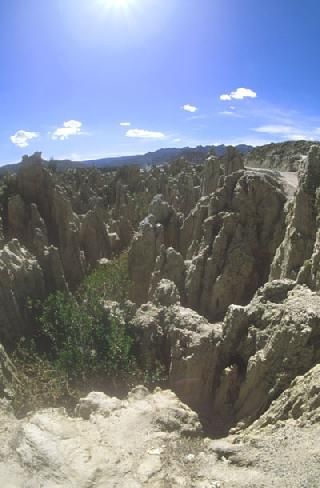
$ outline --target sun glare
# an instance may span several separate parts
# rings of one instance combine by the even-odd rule
[[[137,8],[143,4],[143,0],[95,0],[96,4],[100,8],[96,10],[101,14],[101,19],[104,20],[108,19],[114,22],[118,22],[125,23],[128,28],[134,26],[136,17],[138,13],[141,9]]]
[[[104,0],[104,3],[108,6],[114,8],[120,8],[124,9],[129,7],[135,0]]]

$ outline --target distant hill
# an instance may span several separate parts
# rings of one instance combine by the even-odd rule
[[[82,161],[61,160],[45,161],[46,165],[54,165],[58,171],[63,171],[70,168],[86,168],[90,167],[103,168],[115,168],[127,165],[138,165],[142,167],[158,165],[164,164],[180,157],[184,157],[192,163],[199,163],[206,157],[209,152],[214,150],[219,158],[225,153],[227,146],[222,145],[216,146],[198,146],[194,148],[187,147],[183,148],[163,148],[153,152],[149,152],[143,155],[124,156]],[[18,170],[20,163],[5,165],[0,168],[0,176],[9,173],[14,173]],[[242,153],[245,154],[253,150],[252,146],[242,144],[235,147]]]
[[[143,167],[150,165],[160,165],[180,157],[184,157],[194,163],[201,162],[208,153],[210,151],[215,150],[217,156],[220,157],[225,153],[227,146],[223,145],[216,146],[198,146],[194,148],[187,147],[183,148],[163,148],[153,152],[149,152],[143,155],[127,156],[121,157],[105,158],[94,160],[81,161],[83,163],[101,168],[110,167],[116,167],[126,165],[132,165],[137,164]],[[254,148],[251,146],[242,144],[235,147],[242,153],[246,154]]]

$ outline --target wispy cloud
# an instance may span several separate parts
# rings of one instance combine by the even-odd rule
[[[224,94],[220,95],[220,100],[225,101],[238,100],[242,100],[245,98],[255,98],[257,97],[257,93],[251,89],[247,88],[237,88],[237,89],[228,94]]]
[[[130,122],[120,122],[120,126],[124,127],[128,127],[132,125],[131,124]]]
[[[127,131],[126,136],[131,138],[152,139],[163,139],[167,138],[165,134],[159,131],[153,131],[142,129],[131,129]]]
[[[230,117],[240,118],[243,116],[238,113],[234,111],[230,111],[232,110],[228,111],[223,111],[219,112],[219,115],[229,116]]]
[[[240,114],[250,119],[256,119],[261,126],[268,125],[274,125],[295,126],[298,124],[311,124],[311,118],[302,113],[300,113],[296,110],[271,103],[267,101],[259,99],[254,101],[254,103],[247,104],[238,108]]]
[[[244,104],[238,105],[235,110],[233,106],[229,105],[227,110],[218,112],[219,116],[234,117],[237,115],[244,121],[242,127],[239,127],[239,131],[243,132],[243,140],[254,140],[257,138],[251,136],[254,131],[266,141],[273,142],[281,142],[285,140],[319,140],[320,136],[320,115],[314,114],[307,114],[297,110],[293,107],[287,107],[275,104],[262,99],[255,100],[249,100]]]
[[[253,129],[255,132],[273,134],[289,134],[293,132],[295,132],[295,128],[290,126],[282,125],[267,125],[259,127]]]
[[[188,122],[189,121],[196,120],[204,120],[209,118],[210,117],[206,114],[199,114],[201,113],[193,115],[187,117]]]
[[[272,124],[270,125],[260,126],[253,129],[256,133],[268,134],[272,136],[280,139],[293,140],[315,140],[319,139],[320,133],[319,128],[296,125],[298,126],[290,125],[292,126]]]
[[[71,136],[84,134],[81,132],[82,122],[74,120],[70,120],[65,122],[64,121],[63,127],[58,128],[52,133],[51,138],[54,140],[65,140],[69,138]]]
[[[31,140],[35,139],[39,137],[39,133],[22,130],[18,130],[15,134],[10,137],[11,142],[20,148],[24,148],[28,146]]]
[[[186,104],[181,107],[184,111],[186,111],[192,113],[194,113],[198,111],[198,107],[195,106],[190,104]]]

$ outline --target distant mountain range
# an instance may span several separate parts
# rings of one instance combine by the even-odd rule
[[[56,165],[57,170],[62,171],[69,168],[86,168],[90,167],[105,168],[115,168],[127,165],[138,165],[142,167],[158,165],[164,164],[178,158],[183,157],[193,163],[202,162],[209,152],[214,150],[218,157],[222,156],[226,151],[227,146],[223,145],[215,146],[198,146],[194,148],[187,147],[183,148],[163,148],[153,152],[149,152],[143,155],[124,156],[103,158],[94,160],[79,161],[61,160],[45,161],[48,165],[52,164]],[[19,169],[20,163],[5,165],[0,168],[0,176],[9,173],[14,173]],[[254,149],[253,147],[243,144],[235,146],[242,154],[246,154]]]
[[[223,145],[219,145],[217,146],[198,146],[194,148],[187,147],[183,148],[163,148],[153,152],[149,152],[143,155],[127,156],[121,157],[105,158],[94,160],[81,161],[86,165],[95,166],[99,168],[110,167],[116,167],[126,165],[133,165],[137,164],[143,167],[150,165],[160,165],[180,157],[183,157],[195,163],[203,160],[210,151],[215,150],[216,155],[219,157],[223,155],[226,151],[227,146]],[[235,147],[242,153],[246,154],[254,148],[251,146],[242,144]]]

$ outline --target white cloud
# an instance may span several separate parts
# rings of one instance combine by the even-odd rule
[[[130,122],[120,122],[120,126],[124,127],[128,127],[132,125],[131,124]]]
[[[175,138],[173,141],[173,142],[178,143],[182,142],[182,139],[180,138]]]
[[[39,137],[39,133],[22,130],[18,130],[15,134],[10,137],[11,142],[17,146],[21,148],[27,147],[32,139],[38,138]]]
[[[67,139],[71,136],[75,135],[79,135],[83,132],[81,132],[82,122],[74,120],[71,120],[64,122],[63,127],[58,128],[53,132],[51,136],[53,140],[58,140],[56,139],[63,140]]]
[[[287,135],[296,132],[296,130],[294,127],[283,125],[266,125],[264,126],[258,127],[254,129],[255,132],[262,133],[274,134]]]
[[[192,113],[194,113],[198,111],[198,108],[195,106],[190,104],[187,104],[183,105],[182,109],[185,111]]]
[[[153,139],[163,139],[167,137],[164,133],[157,131],[152,131],[141,129],[131,129],[127,131],[126,136],[132,138]]]
[[[248,88],[238,88],[235,90],[228,94],[223,94],[220,96],[220,100],[225,101],[230,101],[233,99],[238,100],[242,100],[245,98],[256,98],[257,96],[256,92]]]

